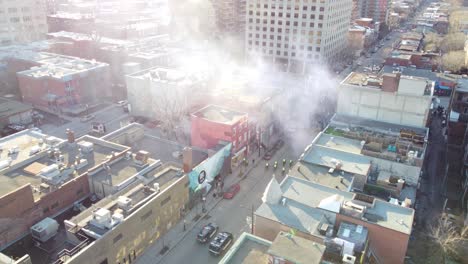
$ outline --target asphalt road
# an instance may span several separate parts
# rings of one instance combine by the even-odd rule
[[[171,251],[164,257],[160,263],[168,263],[166,264],[181,263],[203,264],[212,263],[218,263],[222,256],[216,257],[211,255],[208,250],[208,244],[203,245],[196,242],[196,236],[201,228],[207,223],[212,222],[219,225],[219,231],[227,231],[233,233],[235,241],[239,237],[242,232],[249,232],[251,227],[248,223],[247,218],[251,219],[252,211],[252,205],[255,211],[261,204],[261,198],[266,187],[272,176],[273,172],[272,168],[266,170],[264,165],[265,161],[262,160],[249,174],[247,178],[241,182],[241,191],[231,200],[222,200],[210,213],[210,218],[199,222],[194,229],[190,230],[188,235]],[[292,150],[288,148],[288,144],[285,144],[283,148],[275,154],[271,161],[285,158],[290,159],[296,159],[295,155],[289,154]],[[285,177],[278,172],[276,176],[279,182]]]

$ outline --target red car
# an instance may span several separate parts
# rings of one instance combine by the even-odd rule
[[[228,191],[224,192],[223,198],[226,199],[232,199],[240,190],[240,186],[239,184],[235,184],[230,187],[229,187]]]

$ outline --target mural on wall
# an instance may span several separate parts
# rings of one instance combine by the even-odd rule
[[[208,192],[211,188],[213,184],[214,179],[220,172],[223,166],[225,159],[229,157],[231,152],[232,144],[233,143],[229,143],[212,156],[208,158],[197,166],[188,174],[189,178],[189,187],[191,192],[197,192],[204,189]]]

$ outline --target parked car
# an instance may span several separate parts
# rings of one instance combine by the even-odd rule
[[[209,247],[209,251],[213,254],[217,256],[218,256],[225,252],[233,242],[233,236],[231,233],[227,232],[221,232],[217,234],[217,235],[211,242]]]
[[[91,120],[95,118],[95,116],[90,114],[91,115],[86,115],[80,118],[81,123],[82,122],[86,122]]]
[[[240,190],[240,185],[238,184],[234,184],[225,192],[224,193],[223,198],[226,199],[232,199]]]
[[[215,236],[218,230],[218,226],[212,223],[208,223],[210,224],[205,225],[200,231],[197,236],[197,240],[201,243],[205,243],[209,241],[213,236]]]
[[[125,106],[129,103],[128,102],[127,100],[121,100],[123,101],[119,101],[116,103],[120,106]]]

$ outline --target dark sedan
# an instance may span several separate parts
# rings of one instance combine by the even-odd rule
[[[209,241],[217,232],[218,231],[218,227],[214,224],[213,223],[209,223],[202,228],[197,236],[197,240],[201,243],[205,243]]]

